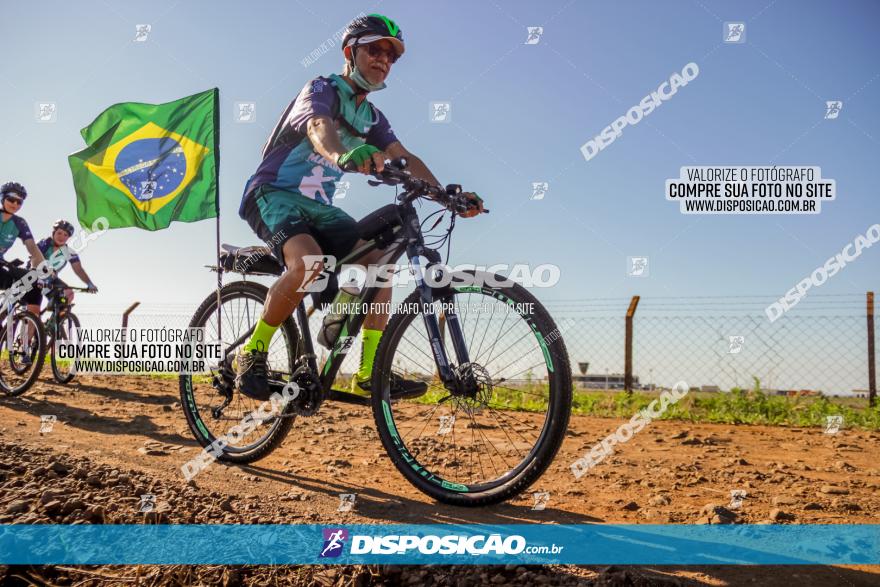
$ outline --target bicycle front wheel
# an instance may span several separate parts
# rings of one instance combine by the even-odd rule
[[[10,319],[8,316],[0,333],[0,389],[9,396],[20,396],[31,387],[39,375],[45,358],[45,333],[42,323],[37,316],[28,311],[16,311]]]
[[[432,307],[421,306],[418,291],[406,298],[403,308],[421,307],[421,313],[407,312],[394,314],[381,339],[374,368],[372,406],[381,441],[401,474],[421,491],[439,501],[461,506],[483,506],[505,501],[527,489],[549,467],[561,444],[568,424],[572,398],[571,372],[567,352],[558,328],[542,305],[524,288],[515,284],[496,288],[487,285],[447,288]],[[465,383],[454,392],[440,383],[425,323],[426,308],[440,318],[443,345],[457,379]],[[394,376],[428,383],[428,391],[419,398],[397,400],[390,397],[391,380]],[[450,319],[443,320],[451,307],[457,316],[469,360],[463,364],[456,360]]]
[[[49,350],[50,354],[50,362],[54,378],[58,383],[65,384],[70,382],[75,376],[74,363],[73,359],[62,358],[58,357],[56,353],[57,345],[69,342],[72,338],[76,336],[76,329],[80,327],[80,323],[77,317],[72,313],[68,312],[60,317],[54,325],[50,325],[50,330],[55,330],[52,333],[52,344]]]

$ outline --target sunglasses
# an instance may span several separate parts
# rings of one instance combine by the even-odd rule
[[[364,46],[369,56],[375,59],[381,56],[386,56],[389,63],[393,64],[397,61],[399,57],[396,51],[383,49],[373,42]]]
[[[4,199],[18,205],[22,205],[24,200],[21,198],[9,196],[6,196]]]

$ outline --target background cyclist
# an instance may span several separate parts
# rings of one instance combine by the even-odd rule
[[[73,224],[60,218],[53,224],[51,236],[43,239],[37,243],[37,247],[55,270],[56,274],[60,272],[69,261],[74,272],[87,286],[89,292],[97,293],[97,288],[91,280],[82,265],[79,256],[71,251],[66,243],[73,236],[75,229]],[[64,287],[64,295],[71,303],[75,294],[65,282],[56,277],[54,281]]]
[[[246,186],[239,213],[264,242],[276,242],[275,253],[288,269],[270,288],[263,311],[252,336],[238,355],[236,384],[244,394],[257,399],[267,399],[270,394],[267,382],[267,352],[270,340],[282,321],[290,315],[305,294],[296,290],[303,285],[306,273],[303,256],[327,254],[342,258],[360,242],[355,219],[331,204],[336,182],[343,174],[341,168],[350,162],[356,164],[360,173],[384,170],[384,160],[405,156],[409,161],[408,169],[414,176],[440,186],[439,182],[423,162],[400,144],[385,116],[365,98],[369,92],[383,89],[391,67],[404,52],[403,36],[397,24],[385,16],[373,14],[355,20],[347,27],[342,44],[345,61],[343,74],[312,79],[285,110],[263,149],[263,160]],[[352,382],[352,392],[369,395],[369,381],[376,349],[388,319],[388,313],[373,313],[365,317],[362,330],[363,347],[360,367]],[[407,381],[392,374],[391,393],[419,392],[427,388],[423,382]],[[391,296],[391,288],[382,288],[375,299],[375,308],[386,308]],[[482,212],[482,202],[476,194],[467,193],[474,206],[466,218]],[[384,251],[375,251],[361,260],[365,264],[376,263]]]
[[[45,260],[42,253],[35,243],[27,222],[18,214],[27,196],[27,191],[24,186],[16,182],[8,182],[0,186],[0,204],[3,208],[0,212],[0,260],[14,243],[16,239],[20,239],[28,251],[32,265],[37,266]],[[6,290],[25,276],[30,271],[23,267],[16,267],[0,265],[0,289]],[[21,299],[27,305],[27,309],[39,317],[41,297],[36,281],[33,286],[27,291]],[[23,356],[22,360],[25,364],[30,362],[30,356]]]

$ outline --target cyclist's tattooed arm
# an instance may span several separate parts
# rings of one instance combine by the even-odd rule
[[[413,176],[430,182],[437,186],[441,186],[441,184],[420,158],[407,150],[399,141],[391,143],[385,150],[389,158],[394,159],[401,157],[406,157],[408,161],[407,170],[411,172]]]
[[[340,140],[336,126],[329,116],[317,115],[308,119],[306,127],[308,136],[315,150],[325,158],[333,162],[337,162],[339,158],[347,151]],[[372,160],[379,172],[384,168],[384,159],[388,157],[384,152],[378,151],[372,154]],[[362,173],[371,173],[369,161],[365,161],[358,170]]]
[[[335,162],[346,150],[342,144],[334,123],[330,117],[315,115],[310,118],[307,122],[307,134],[315,150],[324,157],[329,160]]]

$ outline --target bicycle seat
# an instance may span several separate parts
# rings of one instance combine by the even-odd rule
[[[220,255],[220,263],[224,270],[253,275],[281,275],[284,268],[278,261],[269,248],[262,246],[239,247],[223,243],[220,248],[224,250]]]

